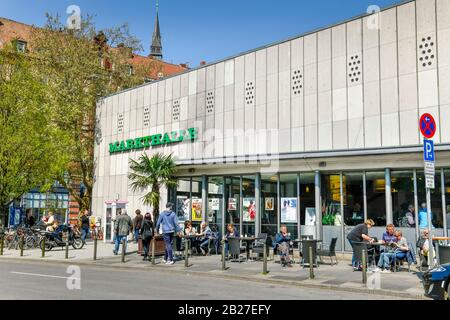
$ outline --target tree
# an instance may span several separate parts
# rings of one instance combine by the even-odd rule
[[[34,75],[29,61],[25,55],[17,52],[10,45],[0,50],[0,207],[0,220],[8,215],[8,205],[13,201],[32,188],[38,186],[44,191],[50,188],[54,181],[53,177],[63,168],[67,166],[68,156],[60,152],[61,148],[67,141],[67,134],[52,124],[52,116],[51,107],[47,100],[45,84]]]
[[[160,153],[155,154],[151,158],[145,153],[140,156],[139,160],[130,159],[130,168],[132,172],[127,176],[131,182],[131,189],[134,191],[144,192],[151,188],[151,191],[144,195],[142,198],[144,204],[149,205],[153,207],[153,216],[155,222],[158,219],[160,202],[160,189],[164,186],[168,189],[177,186],[177,180],[173,178],[173,176],[176,170],[176,164],[172,154],[168,155],[164,155]]]
[[[138,40],[130,35],[127,25],[102,31],[97,31],[90,16],[82,19],[81,28],[77,30],[70,29],[60,22],[59,17],[53,17],[47,14],[47,25],[43,28],[34,28],[30,42],[32,46],[31,54],[35,72],[47,83],[47,94],[51,102],[55,125],[69,134],[69,139],[60,151],[70,156],[70,164],[66,169],[58,174],[57,179],[70,193],[78,203],[80,210],[89,209],[94,181],[94,144],[99,136],[96,120],[96,104],[101,97],[143,83],[146,77],[156,65],[151,63],[133,67],[130,74],[130,59],[133,53],[142,49]],[[80,194],[79,187],[82,183],[86,192]]]

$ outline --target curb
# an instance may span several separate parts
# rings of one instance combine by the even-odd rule
[[[301,282],[289,280],[283,280],[258,278],[239,275],[231,275],[223,273],[210,273],[202,271],[178,270],[160,267],[149,264],[145,266],[134,266],[131,268],[125,264],[126,265],[114,265],[103,263],[101,258],[96,261],[98,262],[65,260],[52,260],[44,258],[40,260],[25,258],[10,258],[2,259],[0,256],[0,260],[18,262],[18,261],[35,262],[42,262],[51,264],[72,265],[76,262],[77,265],[101,268],[118,269],[131,272],[135,270],[148,271],[157,271],[163,273],[174,273],[182,275],[193,275],[214,278],[222,279],[251,281],[257,283],[266,283],[292,286],[302,288],[310,288],[326,290],[331,290],[339,292],[349,292],[376,295],[383,295],[391,297],[398,297],[417,300],[430,300],[423,294],[419,294],[407,293],[402,291],[398,291],[383,289],[378,290],[365,288],[352,287],[342,287],[335,285],[316,283],[318,284]]]

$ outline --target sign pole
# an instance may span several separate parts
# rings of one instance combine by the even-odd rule
[[[426,188],[426,192],[427,210],[428,227],[429,231],[429,245],[428,262],[429,270],[433,268],[434,255],[433,244],[432,224],[431,209],[431,190],[430,188]]]

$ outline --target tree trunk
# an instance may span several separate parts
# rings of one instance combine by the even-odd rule
[[[153,185],[152,188],[152,193],[157,194],[157,200],[156,198],[153,204],[152,202],[153,210],[153,216],[155,224],[158,220],[160,211],[159,209],[160,205],[160,191],[158,186],[157,185]]]

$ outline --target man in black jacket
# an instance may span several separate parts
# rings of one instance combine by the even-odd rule
[[[90,227],[89,219],[88,214],[88,210],[85,210],[81,218],[81,224],[82,236],[81,238],[84,244],[86,243],[86,237],[89,235]]]

